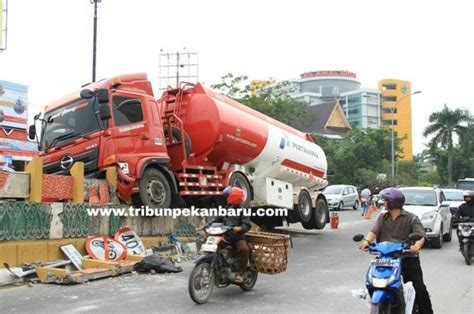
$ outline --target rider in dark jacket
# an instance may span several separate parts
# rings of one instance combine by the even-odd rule
[[[240,264],[239,271],[236,276],[234,281],[237,283],[243,283],[243,278],[247,269],[247,265],[249,257],[249,248],[244,238],[245,233],[249,231],[251,227],[250,217],[245,215],[243,211],[240,211],[239,215],[233,216],[227,215],[218,217],[212,222],[220,222],[227,226],[232,227],[232,229],[224,235],[224,240],[220,245],[222,246],[231,245],[237,249],[240,254]],[[230,187],[230,186],[224,189],[223,194],[230,208],[238,209],[244,200],[244,193],[242,189],[235,187]]]
[[[464,199],[465,203],[461,204],[458,209],[455,216],[456,221],[461,221],[460,219],[464,217],[469,217],[469,222],[474,222],[474,191],[465,191],[464,194]]]

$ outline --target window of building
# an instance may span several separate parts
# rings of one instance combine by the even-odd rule
[[[383,101],[392,102],[396,102],[397,100],[397,96],[383,96]]]
[[[397,85],[395,84],[383,84],[382,87],[384,90],[395,90],[397,89]]]
[[[393,108],[387,107],[389,108],[382,108],[382,113],[385,114],[390,114],[392,113],[392,109],[393,109],[393,113],[396,114],[397,112],[397,108]]]
[[[131,98],[119,96],[113,97],[114,113],[115,126],[121,126],[135,123],[143,121],[143,114],[140,100],[138,99]]]
[[[382,123],[383,126],[391,126],[392,124],[392,120],[383,120]],[[398,124],[398,122],[395,118],[393,121],[393,124],[394,126]]]

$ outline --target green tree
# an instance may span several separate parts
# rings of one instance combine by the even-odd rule
[[[426,127],[423,133],[424,136],[435,135],[430,142],[430,146],[433,150],[439,146],[447,150],[448,160],[448,186],[452,186],[453,156],[453,149],[454,145],[453,136],[455,134],[462,138],[463,138],[467,131],[467,127],[462,124],[467,123],[472,123],[472,118],[468,111],[460,109],[451,110],[445,105],[441,111],[432,113],[429,118],[430,125]]]

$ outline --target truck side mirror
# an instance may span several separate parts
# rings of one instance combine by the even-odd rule
[[[80,97],[83,99],[90,99],[94,96],[94,92],[92,90],[88,89],[82,89],[80,93]]]
[[[34,124],[32,125],[30,125],[28,131],[28,137],[30,140],[34,140],[36,137],[36,128]]]
[[[96,92],[99,104],[108,103],[109,101],[109,93],[108,89],[97,89]]]
[[[109,120],[111,117],[111,112],[109,107],[107,103],[101,103],[99,107],[99,114],[100,118],[102,121]]]

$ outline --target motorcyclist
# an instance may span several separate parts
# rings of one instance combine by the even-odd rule
[[[387,241],[392,242],[407,242],[408,238],[411,233],[420,233],[423,237],[410,247],[411,256],[405,257],[402,264],[402,275],[405,283],[411,281],[416,292],[415,297],[415,303],[418,307],[419,313],[433,313],[430,297],[423,280],[423,275],[418,254],[425,242],[426,235],[422,224],[417,216],[403,209],[405,198],[402,192],[394,187],[388,189],[384,189],[381,193],[387,212],[380,215],[371,230],[360,245],[358,249],[366,250],[370,243],[374,241],[381,242]]]
[[[474,191],[465,191],[463,196],[464,200],[464,203],[460,205],[455,215],[455,221],[464,222],[474,222]],[[460,234],[459,233],[459,229],[457,233],[459,244],[461,244]]]
[[[233,229],[225,234],[224,239],[219,245],[222,250],[226,245],[231,245],[236,248],[240,255],[240,265],[239,270],[235,277],[234,282],[237,283],[242,283],[244,275],[247,269],[247,265],[249,257],[249,248],[244,238],[245,233],[249,231],[251,227],[250,217],[244,215],[243,211],[240,211],[239,215],[235,216],[231,216],[229,215],[217,217],[213,222],[219,222]],[[240,207],[244,200],[244,193],[241,188],[228,186],[224,189],[223,194],[229,207],[236,209]]]

